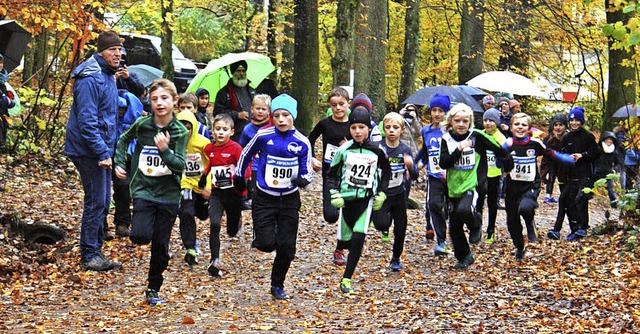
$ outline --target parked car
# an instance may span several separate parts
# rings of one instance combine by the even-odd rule
[[[161,69],[161,38],[157,36],[121,33],[119,37],[123,38],[123,43],[126,54],[126,61],[127,65],[144,64]],[[174,43],[172,50],[172,54],[174,70],[174,82],[179,93],[185,91],[197,73],[198,69],[192,61],[184,56]]]

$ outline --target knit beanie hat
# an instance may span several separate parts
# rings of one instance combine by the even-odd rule
[[[356,124],[364,124],[368,127],[370,128],[372,127],[371,122],[371,114],[361,108],[357,108],[359,109],[353,109],[351,113],[349,115],[349,125]]]
[[[429,106],[430,109],[434,107],[440,107],[446,114],[449,110],[451,105],[449,96],[436,93],[431,99]]]
[[[511,109],[515,107],[515,106],[519,106],[520,104],[520,102],[519,101],[515,99],[511,99],[509,102],[509,108]]]
[[[111,31],[104,31],[99,34],[97,41],[97,51],[100,52],[111,47],[116,46],[123,46],[122,42],[119,36],[115,32]]]
[[[499,105],[504,102],[507,102],[505,103],[510,104],[510,100],[506,97],[500,97],[498,100],[497,105]]]
[[[240,60],[230,65],[230,68],[231,74],[235,73],[235,72],[241,65],[246,71],[248,67],[246,60]]]
[[[570,120],[575,119],[579,121],[583,124],[585,123],[584,108],[580,106],[579,106],[572,108],[569,113],[568,118]]]
[[[352,110],[352,114],[356,107],[360,106],[365,108],[370,115],[372,111],[372,105],[371,101],[367,95],[363,93],[360,93],[353,99],[351,103],[350,108]]]
[[[297,115],[297,102],[294,98],[287,94],[281,94],[272,100],[271,105],[271,111],[272,109],[271,116],[277,110],[281,109],[285,110],[291,114],[294,120],[296,119]]]
[[[553,118],[551,123],[552,127],[554,123],[560,123],[567,127],[568,120],[566,115],[562,113],[557,113]]]
[[[499,125],[500,123],[500,117],[499,112],[497,109],[493,108],[490,108],[486,110],[483,115],[483,120],[489,120],[493,121],[496,125]]]
[[[489,95],[484,96],[482,100],[482,103],[485,104],[491,103],[495,104],[495,100],[494,96],[489,94]]]

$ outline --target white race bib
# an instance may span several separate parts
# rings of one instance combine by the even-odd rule
[[[328,143],[326,146],[324,157],[324,162],[330,164],[332,161],[339,147]]]
[[[461,155],[459,159],[454,165],[454,169],[459,170],[472,170],[474,167],[476,162],[475,161],[475,151],[474,149],[470,147],[466,147],[461,153]]]
[[[444,170],[439,166],[439,150],[430,150],[428,153],[429,172],[434,173],[440,173]]]
[[[186,164],[184,174],[184,176],[192,178],[199,177],[203,174],[204,168],[201,154],[197,153],[191,153],[186,155]]]
[[[392,163],[391,166],[391,176],[388,187],[392,188],[400,186],[403,182],[403,180],[405,173],[404,163]]]
[[[496,164],[496,157],[493,151],[491,151],[487,150],[486,153],[487,160],[487,164],[488,168],[498,168]]]
[[[224,165],[220,166],[216,166],[212,167],[210,171],[211,177],[211,183],[218,189],[227,189],[233,187],[233,182],[232,182],[234,174],[235,169],[235,165]]]
[[[536,157],[534,156],[520,157],[514,156],[514,167],[510,173],[511,179],[517,181],[522,181],[531,182],[535,180],[536,170]]]
[[[158,148],[154,146],[144,146],[139,156],[138,168],[144,175],[152,177],[156,177],[168,175],[172,174],[171,170],[167,167],[161,157],[160,157]]]
[[[352,152],[348,152],[345,163],[346,167],[346,171],[345,173],[347,184],[355,187],[371,189],[373,186],[373,181],[377,168],[378,157],[374,154],[365,154]]]
[[[285,158],[268,155],[265,170],[265,174],[264,179],[268,187],[279,189],[291,187],[291,179],[298,176],[298,157],[289,158]]]

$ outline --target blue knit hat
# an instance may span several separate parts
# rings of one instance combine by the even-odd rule
[[[281,109],[285,110],[291,114],[294,120],[296,119],[298,111],[297,110],[297,102],[294,98],[287,94],[281,94],[273,99],[271,103],[271,108],[272,112],[271,113],[272,115],[277,110]]]
[[[429,107],[430,109],[434,107],[440,107],[446,114],[449,110],[451,104],[449,96],[436,93],[432,98],[430,102]]]
[[[580,121],[583,125],[585,122],[584,107],[578,106],[573,108],[572,108],[569,113],[568,118],[569,121],[573,119]]]

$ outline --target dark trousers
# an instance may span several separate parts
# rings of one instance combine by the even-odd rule
[[[299,212],[301,205],[299,192],[281,196],[271,196],[258,189],[254,195],[252,205],[252,213],[254,232],[252,247],[264,252],[268,252],[277,251],[273,264],[271,276],[271,285],[276,286],[283,287],[286,275],[295,256],[299,218]]]
[[[190,189],[182,189],[182,196],[178,214],[180,221],[179,225],[180,233],[183,244],[186,249],[194,249],[196,242],[197,227],[195,219],[196,217],[202,220],[206,220],[208,217],[208,203],[202,196],[202,195]]]
[[[446,241],[446,233],[447,229],[446,220],[447,198],[447,188],[446,183],[444,180],[432,177],[429,177],[429,189],[428,189],[426,201],[428,208],[426,215],[427,222],[435,230],[437,242],[441,243]]]
[[[495,227],[497,216],[498,204],[499,198],[500,180],[500,176],[495,177],[487,177],[487,187],[486,198],[488,210],[488,214],[487,235],[489,237],[495,234]]]
[[[227,233],[230,237],[234,237],[239,231],[242,224],[241,220],[242,204],[242,195],[235,193],[233,189],[227,189],[223,190],[213,189],[209,201],[210,233],[210,237],[209,244],[211,252],[211,259],[214,260],[220,257],[219,253],[220,249],[220,239],[221,223],[223,212],[226,212],[227,217],[226,228]]]
[[[407,226],[407,212],[405,195],[404,190],[402,193],[389,196],[385,201],[381,209],[372,213],[372,219],[377,230],[384,231],[389,231],[390,227],[393,221],[394,227],[393,259],[399,259],[403,252]]]
[[[324,220],[329,223],[334,223],[338,220],[339,216],[339,209],[335,208],[331,203],[331,195],[329,192],[328,179],[323,172],[323,212]]]
[[[156,203],[143,199],[134,199],[132,222],[130,234],[130,240],[134,243],[140,245],[145,245],[151,243],[151,250],[150,265],[148,273],[148,288],[159,291],[163,282],[163,273],[168,266],[169,256],[169,245],[171,233],[173,227],[178,213],[178,204]]]
[[[588,201],[592,198],[592,194],[586,194],[581,190],[586,187],[592,188],[593,184],[590,178],[583,178],[579,179],[568,180],[564,193],[569,197],[565,199],[568,204],[566,208],[569,219],[569,225],[572,233],[580,229],[588,230],[589,224]]]
[[[524,248],[523,227],[520,219],[521,215],[527,226],[532,226],[534,217],[535,210],[538,206],[537,202],[537,198],[539,190],[532,189],[532,184],[528,182],[523,182],[506,180],[507,185],[506,190],[505,207],[507,218],[507,226],[514,245],[521,252]]]
[[[558,182],[559,187],[560,191],[560,196],[558,202],[558,209],[554,226],[553,231],[560,232],[563,226],[563,223],[565,219],[566,213],[566,209],[568,205],[573,205],[568,201],[569,197],[565,195],[563,196],[565,192],[566,188],[565,186],[566,184],[562,182]]]
[[[477,193],[474,191],[468,191],[466,194],[459,198],[449,198],[450,212],[450,218],[449,227],[455,256],[458,261],[462,260],[470,253],[470,249],[468,241],[464,231],[464,227],[465,225],[471,230],[479,227],[475,216],[475,208],[477,200]]]
[[[547,179],[545,183],[546,193],[548,197],[552,197],[554,185],[556,177],[556,172],[555,168],[551,167],[550,167],[547,175]]]
[[[625,169],[626,179],[624,187],[626,190],[630,190],[634,188],[635,183],[638,178],[638,166],[636,165],[631,166],[627,165],[629,166],[625,166]]]
[[[82,184],[84,193],[83,211],[81,221],[80,249],[82,262],[86,262],[101,254],[101,248],[103,244],[104,234],[104,225],[109,209],[111,198],[111,178],[112,174],[111,170],[98,166],[99,160],[96,158],[73,157],[72,161],[78,170]]]

